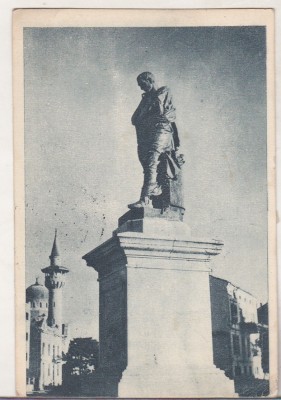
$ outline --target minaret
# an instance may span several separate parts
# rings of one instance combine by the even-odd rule
[[[51,253],[50,257],[50,266],[47,267],[41,270],[45,275],[45,285],[49,291],[49,300],[48,317],[47,322],[50,327],[57,325],[61,330],[62,320],[62,289],[65,283],[65,275],[70,270],[60,265],[60,257],[57,244],[57,230],[55,230],[55,236]]]

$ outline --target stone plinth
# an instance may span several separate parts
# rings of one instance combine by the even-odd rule
[[[234,384],[213,364],[209,277],[210,267],[209,262],[212,256],[219,254],[223,243],[215,241],[199,241],[191,239],[188,227],[177,218],[169,220],[159,217],[147,216],[132,221],[126,217],[119,220],[120,225],[111,239],[84,256],[88,266],[92,266],[99,273],[100,295],[100,367],[102,371],[114,371],[119,397],[197,397],[201,396],[230,397],[234,396]]]
[[[190,237],[190,229],[188,225],[182,222],[184,209],[177,207],[171,207],[165,210],[150,208],[146,208],[132,209],[119,218],[118,224],[118,228],[113,232],[113,236],[123,232],[136,232],[145,233],[146,236],[154,239],[157,238],[186,239]]]

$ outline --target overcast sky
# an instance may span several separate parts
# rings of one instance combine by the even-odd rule
[[[216,257],[213,264],[213,273],[250,292],[262,302],[267,301],[267,201],[266,158],[266,89],[265,32],[262,27],[243,27],[211,28],[24,28],[25,79],[25,170],[26,204],[26,285],[33,283],[38,275],[44,280],[40,269],[48,265],[55,229],[58,228],[58,240],[63,264],[71,270],[65,290],[65,318],[70,323],[72,336],[98,336],[98,294],[97,273],[82,260],[83,255],[110,237],[117,224],[117,219],[127,211],[127,204],[138,200],[142,183],[142,171],[136,154],[136,137],[130,118],[141,98],[141,92],[136,83],[136,76],[143,71],[154,72],[159,86],[168,85],[172,91],[177,112],[177,123],[182,144],[181,151],[185,154],[184,179],[186,212],[185,221],[190,225],[193,236],[199,239],[221,239],[224,243],[223,253]]]

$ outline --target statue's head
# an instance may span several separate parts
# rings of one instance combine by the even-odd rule
[[[147,92],[151,91],[152,87],[153,89],[155,85],[155,79],[154,75],[150,72],[144,72],[139,75],[138,74],[137,80],[138,84],[143,91]]]

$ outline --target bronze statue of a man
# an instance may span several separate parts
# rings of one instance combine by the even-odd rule
[[[138,85],[144,91],[141,101],[133,115],[131,120],[136,129],[138,149],[138,156],[143,168],[144,180],[139,201],[128,206],[130,208],[138,208],[146,206],[151,203],[151,197],[161,195],[162,190],[157,179],[158,167],[162,153],[170,154],[176,151],[179,146],[179,141],[175,121],[176,117],[175,108],[173,105],[172,98],[169,88],[165,86],[157,88],[153,74],[149,72],[143,72],[137,78]]]

